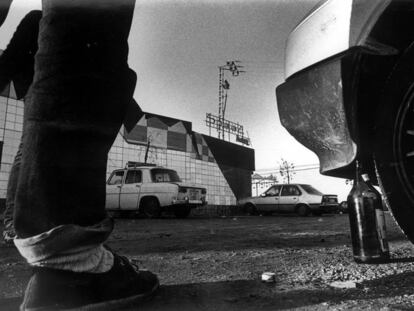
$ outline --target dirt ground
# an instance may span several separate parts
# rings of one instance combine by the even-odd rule
[[[158,274],[162,285],[160,291],[152,300],[130,309],[151,310],[282,310],[286,309],[311,310],[414,310],[414,247],[398,229],[389,215],[387,215],[388,230],[392,259],[390,263],[378,265],[358,265],[353,261],[350,246],[348,215],[328,215],[320,217],[274,216],[267,217],[253,216],[204,218],[194,217],[182,220],[166,218],[152,220],[144,219],[117,219],[115,230],[108,244],[114,249],[128,256],[140,265]],[[0,310],[16,310],[30,272],[13,247],[0,245]],[[276,283],[262,283],[259,278],[263,272],[275,272]],[[345,283],[351,288],[337,288]]]

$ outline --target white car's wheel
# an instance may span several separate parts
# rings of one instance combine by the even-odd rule
[[[249,203],[245,204],[244,208],[247,214],[250,215],[254,216],[259,215],[259,213],[256,207],[256,205],[255,207],[252,203]]]
[[[144,215],[148,218],[155,218],[160,217],[161,213],[161,208],[157,199],[153,198],[147,198],[141,203],[142,205],[142,211]]]
[[[296,211],[299,216],[308,216],[310,213],[310,209],[307,205],[301,204],[297,206]]]

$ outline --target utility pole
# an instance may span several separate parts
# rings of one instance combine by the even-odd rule
[[[218,110],[219,124],[217,130],[218,134],[218,138],[225,140],[225,132],[223,128],[224,121],[228,95],[227,92],[230,88],[230,84],[226,78],[225,80],[225,71],[230,71],[233,77],[236,77],[245,72],[245,71],[240,69],[244,67],[240,65],[240,61],[234,60],[236,61],[227,61],[225,65],[219,67],[219,104]]]

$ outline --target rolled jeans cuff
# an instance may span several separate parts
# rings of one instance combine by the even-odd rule
[[[102,245],[106,241],[113,229],[113,222],[109,217],[101,222],[92,226],[85,227],[72,224],[61,225],[41,234],[27,238],[21,239],[17,237],[14,242],[21,255],[25,258],[29,265],[34,266],[65,270],[77,272],[83,272],[100,273],[108,271],[113,266],[113,254]]]

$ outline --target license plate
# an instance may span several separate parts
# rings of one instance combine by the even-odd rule
[[[189,192],[189,199],[192,200],[197,200],[197,197],[198,191],[194,189],[190,189]]]

